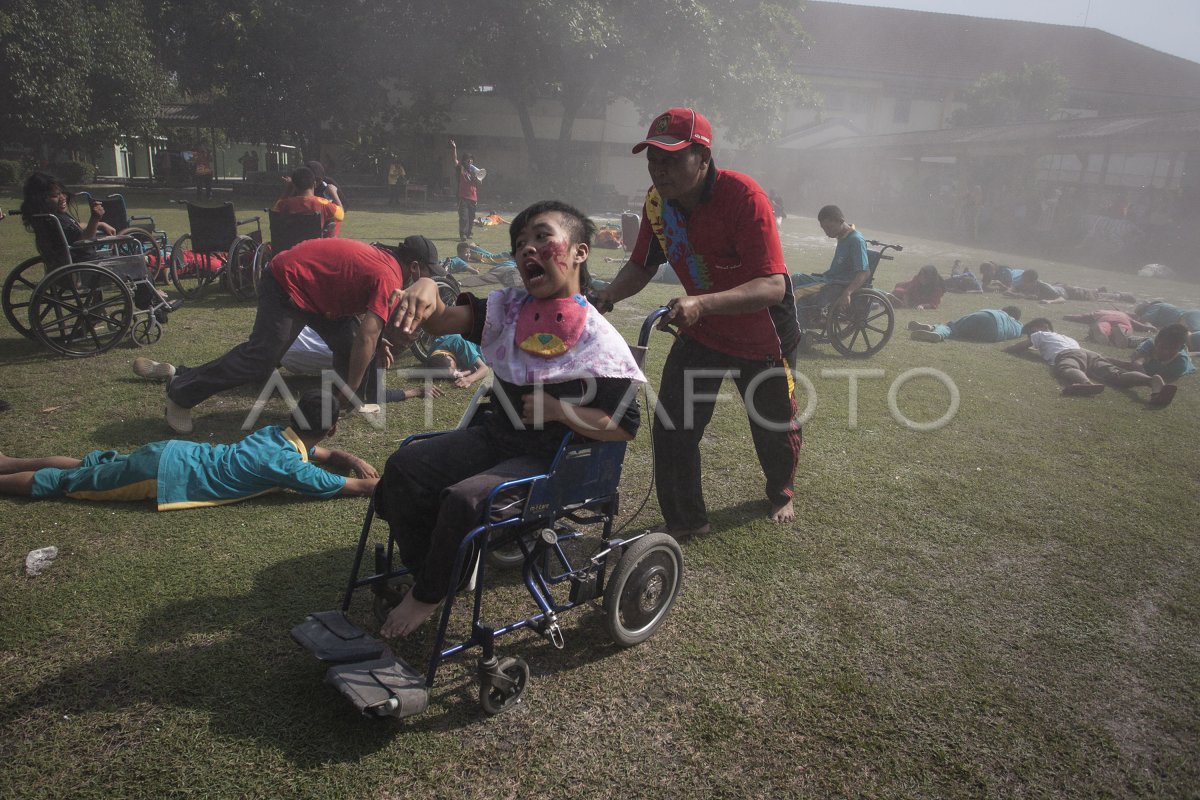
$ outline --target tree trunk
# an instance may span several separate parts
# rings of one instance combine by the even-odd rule
[[[537,142],[528,105],[525,101],[514,97],[510,97],[518,116],[527,148],[528,155],[531,172],[540,172],[542,153],[538,150]]]
[[[572,141],[573,127],[586,95],[582,94],[573,94],[574,100],[570,102],[563,102],[563,114],[561,120],[554,167],[555,173],[560,176],[567,174],[570,145]]]

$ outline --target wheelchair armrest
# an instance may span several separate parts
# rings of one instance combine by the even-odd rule
[[[144,215],[146,216],[130,216],[128,219],[131,224],[136,222],[143,221],[148,222],[150,226],[154,226],[155,222],[152,216]]]
[[[530,493],[538,483],[546,480],[550,477],[549,473],[545,473],[511,480],[500,483],[491,490],[485,500],[481,513],[483,520],[491,521],[493,502],[500,493],[523,486],[529,486]],[[515,516],[523,516],[525,511],[523,501],[521,514]],[[524,501],[528,501],[528,495]]]
[[[402,441],[400,447],[404,447],[414,442],[443,435],[451,431],[434,431],[410,435]]]
[[[252,223],[259,224],[261,217],[256,215],[252,217],[241,220],[237,220],[236,223],[239,226],[246,225]]]
[[[81,239],[68,246],[72,251],[81,250],[88,250],[97,246],[109,245],[134,242],[138,242],[135,237],[128,235],[115,235],[109,236],[98,237],[91,239]]]

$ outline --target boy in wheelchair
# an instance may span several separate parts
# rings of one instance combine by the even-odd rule
[[[510,239],[524,288],[497,289],[484,300],[464,293],[453,308],[443,305],[434,281],[421,279],[401,294],[395,325],[408,336],[421,326],[435,335],[458,333],[479,344],[495,375],[492,409],[477,424],[399,448],[390,458],[375,494],[375,511],[389,523],[403,562],[414,569],[415,584],[387,618],[380,632],[387,637],[405,636],[427,620],[453,588],[449,585],[457,550],[464,537],[480,523],[481,510],[490,491],[502,482],[545,471],[568,431],[597,441],[630,441],[641,424],[635,388],[646,381],[622,336],[584,299],[580,288],[588,283],[587,260],[596,225],[575,208],[557,201],[542,201],[521,212],[510,226]],[[519,515],[524,497],[514,497],[505,516]]]
[[[821,310],[848,302],[852,294],[867,282],[870,276],[870,270],[865,239],[852,225],[846,222],[840,207],[826,204],[818,213],[818,221],[825,235],[838,241],[830,268],[824,273],[812,275],[799,273],[792,276],[798,321],[801,329],[810,330],[824,328],[821,318]]]

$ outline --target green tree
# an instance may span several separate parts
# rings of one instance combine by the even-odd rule
[[[662,0],[652,8],[622,0],[494,0],[483,15],[474,0],[353,0],[337,8],[315,0],[154,0],[149,24],[161,34],[162,58],[187,93],[210,101],[219,122],[234,134],[274,139],[285,134],[312,150],[324,138],[335,138],[361,150],[385,150],[388,130],[394,137],[428,135],[440,129],[455,98],[488,88],[511,105],[519,121],[532,164],[550,170],[565,165],[576,122],[588,109],[603,109],[615,96],[632,99],[647,120],[667,105],[694,104],[719,121],[736,141],[747,144],[768,140],[803,89],[791,67],[791,53],[803,36],[798,23],[799,0]],[[556,137],[539,133],[534,119],[549,114],[558,118]]]
[[[791,52],[803,36],[796,16],[800,3],[793,0],[662,0],[651,8],[619,0],[578,0],[569,4],[553,0],[506,0],[495,4],[497,12],[485,20],[470,12],[470,2],[458,0],[457,18],[470,21],[459,26],[453,52],[462,54],[460,84],[468,84],[474,68],[475,84],[491,86],[512,104],[519,119],[532,164],[560,168],[577,119],[585,109],[602,109],[615,97],[629,98],[648,119],[670,105],[693,104],[721,123],[735,140],[743,144],[763,143],[777,133],[784,112],[804,91],[792,67]],[[556,147],[548,147],[537,138],[532,119],[532,110],[549,101],[562,108]]]
[[[1020,71],[1014,73],[996,72],[985,74],[964,92],[962,99],[966,105],[952,113],[950,124],[955,127],[1011,124],[1047,120],[1059,109],[1067,97],[1069,84],[1055,63],[1045,63],[1037,65],[1024,64]]]
[[[397,28],[397,15],[405,16],[409,4],[387,0],[354,0],[340,5],[312,0],[157,0],[147,22],[159,33],[161,59],[176,76],[187,97],[207,104],[212,121],[239,138],[296,141],[312,157],[325,139],[357,140],[360,129],[393,112],[383,84],[388,65],[396,62],[389,51],[399,43],[389,38]]]
[[[139,23],[142,13],[141,0],[109,0],[100,3],[83,0],[8,0],[0,10],[0,124],[4,139],[48,151],[60,149],[91,149],[116,140],[120,135],[143,136],[153,132],[163,97],[169,89],[169,78],[154,59],[148,36]]]

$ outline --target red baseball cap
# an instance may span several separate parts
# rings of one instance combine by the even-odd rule
[[[708,120],[694,109],[677,107],[668,110],[656,118],[651,124],[646,138],[633,147],[632,152],[637,154],[650,145],[670,152],[682,150],[695,142],[709,148],[712,144],[712,128]]]

